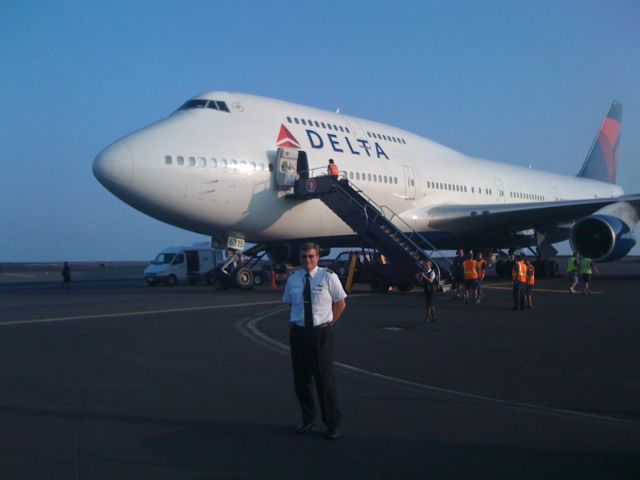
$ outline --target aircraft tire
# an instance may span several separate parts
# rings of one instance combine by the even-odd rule
[[[241,289],[249,289],[253,287],[254,278],[253,273],[250,269],[246,268],[241,268],[235,272],[234,277],[235,282],[237,287]]]
[[[262,273],[255,273],[254,276],[253,282],[255,286],[259,286],[263,284],[264,282],[264,278]]]

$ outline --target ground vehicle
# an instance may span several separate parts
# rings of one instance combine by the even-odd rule
[[[326,266],[335,272],[344,285],[347,278],[352,255],[356,257],[356,269],[354,275],[354,283],[366,283],[370,285],[372,291],[378,293],[386,293],[390,287],[396,287],[402,291],[407,291],[413,288],[415,284],[415,276],[419,270],[417,264],[391,263],[375,250],[362,250],[341,252],[331,263],[327,262]]]
[[[188,282],[192,284],[202,280],[206,280],[206,276],[211,270],[224,261],[224,252],[210,248],[196,247],[178,247],[168,247],[162,250],[144,271],[144,277],[148,284],[152,286],[162,282],[172,286],[180,282]]]

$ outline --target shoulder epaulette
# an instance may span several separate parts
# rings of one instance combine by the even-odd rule
[[[332,274],[336,273],[332,270],[328,268],[326,268],[327,273]]]

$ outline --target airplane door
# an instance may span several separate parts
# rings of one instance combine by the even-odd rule
[[[496,188],[497,192],[496,193],[496,198],[498,203],[505,203],[506,201],[505,192],[502,180],[498,178],[495,179]]]
[[[403,166],[404,182],[404,193],[405,199],[415,199],[415,174],[412,166]]]
[[[298,175],[298,162],[299,150],[288,148],[280,148],[277,150],[276,161],[276,169],[275,174],[277,187],[281,189],[287,189],[293,187]]]

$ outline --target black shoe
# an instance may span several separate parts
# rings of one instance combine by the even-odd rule
[[[314,423],[310,422],[308,423],[301,424],[293,428],[295,434],[299,434],[299,435],[313,432],[313,431],[315,427]]]
[[[329,440],[335,440],[341,437],[341,433],[339,427],[332,427],[328,429],[327,438]]]

